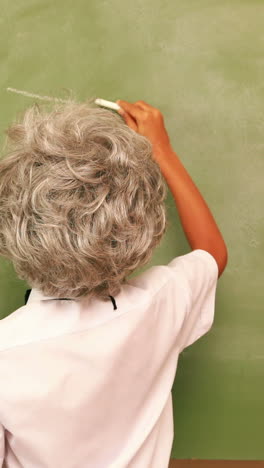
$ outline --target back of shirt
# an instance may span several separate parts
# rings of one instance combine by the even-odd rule
[[[218,268],[213,256],[202,250],[196,250],[188,254],[174,259],[167,265],[155,266],[129,281],[115,298],[117,309],[113,309],[112,303],[88,298],[67,301],[43,296],[40,291],[33,289],[26,304],[0,322],[0,463],[7,468],[168,468],[173,438],[173,420],[171,390],[175,376],[179,353],[207,332],[213,323]]]

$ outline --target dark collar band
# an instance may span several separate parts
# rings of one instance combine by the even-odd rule
[[[27,289],[25,295],[25,304],[27,303],[29,295],[30,295],[31,289]],[[112,299],[111,300],[115,311],[117,308],[115,300],[113,296],[108,296]],[[55,300],[72,300],[68,298],[59,298],[57,299],[52,299]]]

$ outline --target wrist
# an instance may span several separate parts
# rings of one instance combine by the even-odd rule
[[[168,145],[157,144],[154,148],[153,146],[153,156],[157,163],[161,166],[164,166],[162,165],[166,164],[167,160],[171,160],[171,159],[175,158],[176,154],[173,149],[172,146]]]

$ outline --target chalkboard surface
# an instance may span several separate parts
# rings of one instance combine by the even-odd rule
[[[5,91],[10,87],[44,95],[63,96],[63,88],[72,89],[80,100],[95,96],[110,100],[122,99],[132,102],[143,99],[161,110],[174,148],[208,203],[219,225],[228,246],[229,264],[218,284],[215,322],[211,332],[182,353],[173,389],[175,434],[172,457],[216,459],[264,459],[264,396],[264,300],[263,285],[264,233],[263,210],[264,138],[263,87],[264,65],[264,2],[260,0],[132,0],[88,0],[64,1],[18,0],[12,2],[2,0],[0,20],[1,36],[0,47],[1,139],[4,130],[17,113],[33,103],[34,99]],[[173,199],[170,192],[166,201],[171,226],[149,265],[134,273],[132,277],[153,265],[166,264],[174,257],[190,251],[181,227]],[[27,284],[17,279],[11,265],[1,258],[0,271],[1,317],[7,315],[22,305]]]

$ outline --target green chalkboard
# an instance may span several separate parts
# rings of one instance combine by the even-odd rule
[[[224,236],[229,252],[229,264],[218,284],[215,322],[211,332],[182,353],[173,389],[175,434],[172,457],[215,459],[264,459],[264,316],[263,271],[264,237],[263,207],[264,141],[263,87],[264,65],[264,2],[260,0],[101,0],[61,0],[44,2],[40,0],[2,0],[0,20],[1,35],[0,48],[1,142],[4,130],[17,114],[35,100],[5,90],[10,87],[44,95],[63,97],[63,88],[72,89],[80,101],[93,96],[114,100],[119,98],[132,102],[143,99],[161,110],[174,148],[207,201]],[[171,226],[149,265],[134,273],[132,277],[153,265],[168,263],[171,259],[190,250],[183,233],[171,193],[166,200]],[[1,316],[5,316],[22,305],[27,284],[16,278],[13,268],[6,260],[0,260]]]

